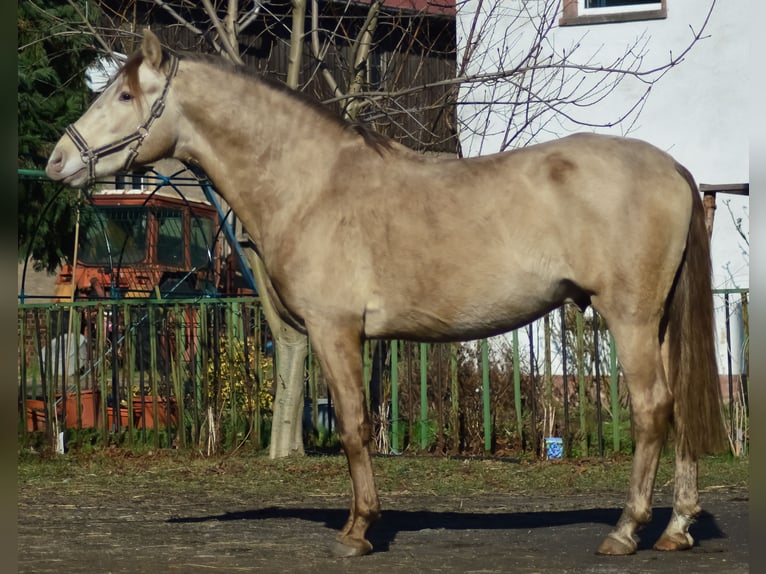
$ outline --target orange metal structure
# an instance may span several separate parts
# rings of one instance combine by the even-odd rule
[[[107,191],[93,194],[89,208],[83,211],[76,265],[65,264],[56,279],[55,294],[57,300],[71,300],[75,288],[74,299],[95,298],[147,297],[159,294],[186,295],[217,292],[225,282],[222,278],[222,242],[218,238],[219,217],[215,208],[206,202],[156,192],[152,194],[146,191]]]

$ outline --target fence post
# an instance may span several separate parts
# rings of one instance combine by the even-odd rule
[[[444,395],[442,371],[444,344],[440,343],[434,347],[436,354],[436,379],[434,383],[436,387],[436,397],[439,397],[436,401],[436,418],[437,418],[435,443],[436,449],[440,452],[444,452],[445,442],[444,432],[445,430],[444,406],[442,398]]]
[[[724,292],[725,322],[726,346],[727,379],[728,379],[729,405],[729,424],[730,434],[732,442],[736,441],[734,417],[734,402],[732,366],[731,337],[731,328],[730,323],[731,319],[730,312],[730,303],[729,292]]]
[[[150,303],[148,306],[150,350],[150,367],[149,371],[152,401],[151,403],[152,413],[152,418],[154,422],[154,431],[153,435],[155,448],[160,449],[160,431],[158,407],[158,383],[159,369],[158,364],[157,335],[159,331],[157,323],[157,317],[158,309],[156,305]]]
[[[252,343],[250,339],[249,327],[249,308],[244,301],[236,301],[237,313],[237,328],[243,348],[243,359],[240,368],[240,374],[243,378],[243,394],[245,398],[244,403],[245,407],[242,413],[245,428],[243,441],[250,437],[256,438],[255,425],[255,413],[258,408],[259,397],[254,391],[252,369],[250,360]],[[187,311],[187,316],[191,317],[189,323],[193,325],[193,309]],[[193,342],[189,347],[190,356],[193,349]]]
[[[530,393],[529,402],[531,403],[529,433],[532,451],[536,457],[543,451],[540,447],[539,434],[537,429],[539,397],[538,390],[538,379],[536,370],[537,362],[535,351],[534,334],[534,323],[532,322],[527,325],[526,329],[529,348],[529,357]]]
[[[398,340],[393,339],[390,346],[391,352],[391,444],[391,451],[396,454],[400,453],[399,424],[398,384]]]
[[[111,373],[113,425],[113,430],[119,435],[121,428],[121,405],[119,387],[118,362],[117,358],[118,330],[117,303],[112,303],[110,307],[111,315],[111,333],[109,334],[111,347],[110,351],[111,357]]]
[[[514,403],[519,441],[520,444],[523,445],[523,424],[521,402],[521,387],[520,360],[518,330],[513,330],[512,335],[513,378],[514,386]]]
[[[543,377],[545,406],[544,409],[544,431],[543,440],[547,436],[557,436],[555,433],[555,411],[553,399],[552,368],[551,345],[551,329],[550,314],[546,314],[543,321],[544,331],[544,373]]]
[[[424,450],[427,446],[427,419],[428,413],[427,390],[427,347],[426,343],[420,343],[420,430],[420,448]]]
[[[599,334],[599,320],[600,316],[593,310],[591,325],[592,325],[594,354],[594,371],[596,383],[596,407],[597,429],[597,440],[599,456],[604,457],[603,423],[602,416],[601,378],[600,367]]]
[[[488,340],[485,338],[481,340],[482,381],[483,416],[484,426],[484,448],[487,453],[491,452],[492,442],[491,415],[490,410],[490,382],[489,369],[488,346]]]
[[[588,444],[586,410],[586,398],[584,368],[584,318],[582,312],[577,312],[576,317],[577,372],[579,391],[579,412],[580,424],[581,446],[581,456],[587,456],[588,452]]]
[[[458,344],[452,343],[450,346],[450,384],[451,414],[450,420],[451,432],[451,440],[452,444],[451,451],[456,455],[459,451],[460,440],[459,429],[459,393],[458,370]]]
[[[25,310],[21,309],[17,315],[20,319],[18,323],[20,335],[19,338],[19,351],[20,357],[19,364],[20,386],[20,403],[19,414],[21,421],[22,444],[26,447],[29,439],[28,435],[27,408],[28,391],[27,386],[27,365],[26,348],[27,326],[27,314]]]
[[[566,321],[566,304],[560,307],[560,320],[562,360],[563,394],[564,428],[563,436],[564,440],[564,447],[566,456],[571,456],[571,440],[569,420],[569,388],[567,362],[568,358],[567,354]]]
[[[749,321],[748,294],[744,291],[740,293],[743,331],[745,335],[745,340],[743,344],[743,357],[744,369],[740,369],[742,374],[740,375],[743,392],[743,399],[745,408],[745,412],[749,417],[749,371]]]
[[[173,377],[173,389],[176,400],[177,423],[176,434],[182,448],[186,446],[185,439],[185,432],[183,428],[184,414],[183,407],[184,399],[184,379],[182,371],[185,353],[185,338],[182,334],[186,331],[185,327],[187,318],[186,309],[186,304],[176,304],[174,307],[175,319],[175,336],[176,340],[175,351],[175,364],[172,369]],[[169,392],[165,405],[166,427],[169,437],[171,434],[172,419],[171,414],[172,405],[170,393]]]
[[[319,412],[318,405],[318,369],[311,346],[311,341],[309,337],[308,344],[308,351],[307,355],[308,363],[309,375],[310,395],[312,407],[311,413],[312,429],[318,429]]]
[[[261,402],[261,390],[264,385],[263,374],[263,359],[265,356],[265,352],[262,329],[262,311],[260,301],[253,304],[252,310],[254,326],[253,344],[255,349],[255,364],[256,386],[255,390],[257,398],[256,417],[256,434],[257,446],[260,451],[263,445],[262,428],[263,420]],[[316,409],[316,381],[315,376],[311,367],[311,354],[309,345],[310,384],[312,389],[312,398],[314,411]],[[314,426],[316,426],[316,418],[315,415],[312,419]]]
[[[371,342],[369,339],[365,339],[362,344],[363,366],[363,383],[366,406],[367,411],[370,412],[371,404],[370,387],[371,383],[370,379],[372,370],[371,365],[372,361]]]
[[[619,427],[620,423],[619,402],[619,371],[617,362],[616,345],[615,340],[610,330],[609,336],[610,354],[610,385],[613,431],[613,449],[615,453],[620,452],[620,431]]]
[[[101,399],[100,403],[102,440],[105,446],[108,442],[108,412],[107,407],[108,397],[105,374],[106,371],[104,357],[105,341],[104,318],[104,308],[100,302],[96,310],[96,338],[95,347],[93,353],[94,364],[98,364],[96,370],[97,382]],[[95,359],[97,353],[99,354],[99,358]]]
[[[134,443],[135,435],[134,409],[133,402],[133,380],[134,376],[133,369],[134,364],[133,353],[133,346],[131,343],[130,331],[131,325],[131,307],[124,301],[122,307],[123,321],[122,319],[123,331],[122,341],[123,349],[123,368],[125,377],[126,397],[125,397],[128,413],[128,444],[132,447]],[[77,389],[78,421],[81,421],[80,407],[81,403],[79,390],[80,384],[78,379]],[[80,332],[78,329],[72,332]],[[75,368],[76,374],[79,369]]]
[[[201,366],[198,397],[199,401],[200,420],[197,421],[199,428],[197,447],[198,449],[206,448],[206,453],[210,453],[209,448],[213,422],[209,416],[210,394],[209,366],[210,362],[209,331],[208,333],[209,317],[209,304],[203,300],[200,305],[199,314],[199,362]],[[207,426],[207,432],[203,431]],[[204,439],[206,444],[202,444]]]
[[[228,373],[228,380],[230,405],[229,412],[231,429],[228,446],[235,449],[237,437],[238,419],[236,407],[237,401],[237,395],[236,382],[234,378],[235,351],[234,346],[234,340],[236,336],[233,318],[233,303],[229,302],[224,308],[225,313],[226,333],[226,361]]]

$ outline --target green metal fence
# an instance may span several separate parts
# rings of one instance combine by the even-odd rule
[[[19,305],[19,432],[23,444],[82,448],[114,443],[134,448],[192,448],[209,453],[241,447],[262,448],[268,444],[276,360],[257,299],[126,299],[67,303]],[[429,344],[406,341],[367,341],[363,350],[366,399],[373,419],[375,449],[381,452],[425,451],[456,454],[543,455],[546,438],[562,437],[565,456],[588,456],[630,451],[629,406],[612,339],[598,315],[566,306],[532,324],[503,336],[460,344]],[[747,380],[748,291],[744,290],[717,291],[716,300],[725,324],[726,341],[720,364],[732,450],[746,453],[749,434]],[[304,418],[307,447],[318,447],[333,437],[332,401],[315,356],[309,352],[305,382],[307,403]]]
[[[210,452],[243,443],[262,445],[271,396],[272,361],[257,300],[149,300],[145,299],[78,303],[32,304],[19,306],[19,358],[20,428],[25,443],[42,434],[53,444],[59,432],[79,445],[114,443],[200,449]]]

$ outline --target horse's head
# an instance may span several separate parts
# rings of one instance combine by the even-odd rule
[[[59,140],[49,159],[46,172],[49,177],[77,187],[85,186],[97,177],[107,176],[128,168],[135,163],[144,164],[166,156],[174,143],[171,114],[165,112],[169,87],[176,72],[177,60],[164,52],[157,37],[148,29],[144,36],[141,49],[132,56],[117,76],[81,117],[66,129],[66,134]]]

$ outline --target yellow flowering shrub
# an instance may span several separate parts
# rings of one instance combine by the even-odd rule
[[[252,415],[255,411],[257,399],[262,413],[272,411],[273,405],[273,396],[263,381],[257,386],[258,364],[264,380],[272,379],[267,374],[271,369],[271,362],[269,358],[256,353],[253,345],[248,345],[246,358],[243,340],[234,339],[230,344],[226,337],[221,337],[220,341],[218,367],[213,357],[209,357],[207,368],[210,382],[208,399],[222,409],[232,408],[232,397],[234,397],[235,407],[242,410],[243,414]]]

